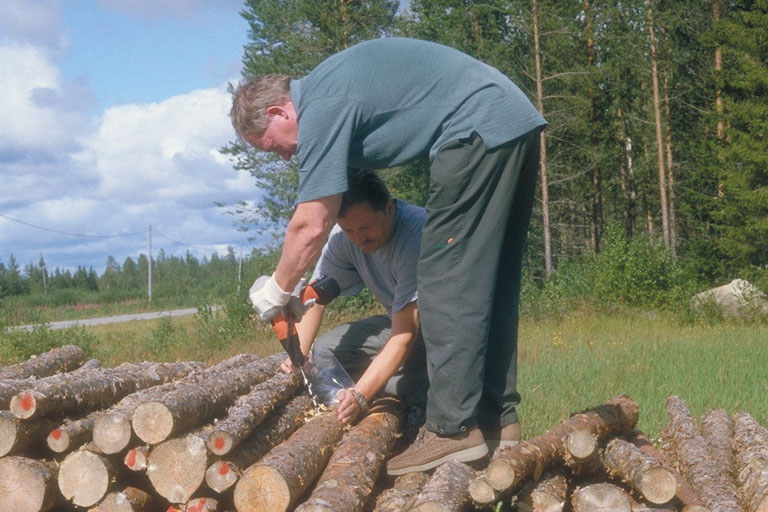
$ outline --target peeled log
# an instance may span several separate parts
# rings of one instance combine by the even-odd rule
[[[631,512],[631,502],[630,498],[621,488],[609,483],[599,483],[575,489],[573,493],[571,501],[571,507],[574,512]]]
[[[58,375],[59,379],[38,384],[34,388],[17,394],[11,400],[10,409],[18,418],[27,419],[34,416],[61,415],[76,412],[89,412],[110,406],[123,397],[140,389],[150,387],[187,374],[193,366],[189,363],[124,363],[117,367],[110,369],[96,368]]]
[[[485,476],[486,482],[499,492],[514,491],[528,478],[539,479],[543,471],[559,461],[564,462],[571,459],[570,455],[566,455],[565,450],[568,438],[575,432],[582,431],[591,432],[598,441],[629,432],[634,428],[638,418],[638,405],[629,397],[621,396],[609,400],[604,404],[572,416],[552,430],[529,440],[523,441],[512,447],[498,451],[495,458],[488,465]]]
[[[620,438],[615,438],[608,443],[603,453],[602,461],[609,475],[620,479],[639,492],[649,502],[655,504],[664,504],[673,499],[676,493],[677,483],[671,472],[664,468],[653,458],[643,453],[633,444]]]
[[[733,441],[733,424],[727,412],[722,409],[714,409],[709,411],[702,417],[701,428],[702,435],[705,440],[712,458],[718,468],[725,478],[735,479],[736,474],[732,443]]]
[[[90,509],[91,512],[150,512],[153,508],[153,499],[151,495],[138,488],[132,487],[126,487],[123,491],[108,493],[104,500],[96,506]]]
[[[40,378],[63,372],[69,372],[79,367],[83,364],[85,356],[84,352],[80,347],[73,345],[67,345],[54,348],[49,351],[30,358],[17,364],[0,368],[0,380],[11,379],[26,379],[30,377]]]
[[[209,450],[216,455],[226,455],[250,435],[252,431],[272,413],[276,407],[282,404],[291,397],[298,388],[301,382],[300,374],[288,374],[280,373],[262,383],[255,386],[249,393],[238,398],[235,402],[227,411],[227,416],[216,423],[215,428],[208,438],[207,445]]]
[[[18,512],[45,512],[52,509],[56,505],[58,494],[56,487],[56,466],[39,460],[18,456],[8,456],[0,458],[0,510]]]
[[[667,398],[666,406],[669,423],[661,432],[664,448],[676,462],[679,471],[710,510],[721,512],[739,512],[741,508],[736,497],[737,491],[733,482],[719,477],[721,473],[717,467],[685,403],[680,397],[673,395]]]
[[[768,431],[762,426],[747,412],[741,412],[734,416],[734,441],[738,473],[738,480],[742,496],[748,507],[749,512],[768,512]]]
[[[208,487],[221,494],[236,484],[244,470],[254,464],[273,448],[286,439],[304,423],[307,412],[313,405],[308,395],[302,394],[293,398],[284,406],[279,408],[254,430],[248,438],[240,444],[236,450],[223,459],[213,463],[206,472],[206,483]]]
[[[639,448],[641,452],[655,459],[673,475],[676,481],[676,498],[683,507],[681,512],[706,512],[706,507],[702,501],[687,481],[680,474],[673,465],[662,452],[658,450],[645,434],[638,430],[635,430],[626,436],[627,440]]]
[[[562,512],[565,506],[568,487],[567,479],[562,474],[553,474],[549,473],[544,475],[541,480],[529,486],[520,494],[517,506],[518,512]]]
[[[248,364],[230,368],[225,371],[209,371],[197,375],[196,382],[187,382],[155,400],[143,403],[136,408],[131,421],[134,433],[144,442],[150,444],[157,444],[177,433],[183,432],[201,425],[216,415],[223,412],[238,396],[248,392],[252,386],[264,381],[275,373],[286,356],[283,352]]]
[[[343,437],[330,459],[308,500],[297,508],[296,512],[358,512],[362,511],[379,475],[383,462],[392,449],[399,436],[403,413],[402,404],[396,399],[388,397],[375,400],[368,415]]]
[[[418,496],[412,508],[412,512],[461,512],[469,503],[469,495],[467,490],[470,482],[474,475],[474,471],[467,464],[452,460],[438,466]]]
[[[105,456],[86,449],[80,449],[69,454],[62,462],[59,468],[58,483],[61,493],[65,499],[78,506],[85,507],[91,507],[103,499],[108,492],[110,484],[116,476],[118,470]]]
[[[172,503],[186,503],[200,487],[204,480],[206,470],[210,464],[209,455],[205,445],[204,436],[199,432],[194,432],[183,436],[164,441],[153,447],[149,454],[146,472],[153,487],[158,494]]]
[[[255,464],[246,470],[234,489],[234,502],[238,512],[283,512],[288,510],[321,473],[332,453],[336,444],[341,438],[344,431],[344,425],[338,418],[334,408],[312,418],[285,441],[276,447]]]
[[[375,503],[374,512],[405,512],[409,511],[429,478],[425,472],[414,472],[398,476],[395,480],[393,487],[385,490],[380,494]]]

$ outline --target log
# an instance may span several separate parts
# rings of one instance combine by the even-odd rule
[[[486,469],[485,479],[489,485],[501,493],[517,490],[526,479],[531,478],[538,480],[544,470],[551,467],[558,461],[564,462],[578,463],[566,449],[567,440],[572,433],[579,431],[590,432],[600,441],[629,432],[635,426],[638,416],[638,406],[630,397],[621,396],[609,400],[604,404],[574,415],[546,433],[520,443],[512,447],[499,450]]]
[[[220,371],[207,371],[196,376],[195,382],[188,381],[158,399],[143,403],[136,408],[131,420],[134,433],[146,444],[157,444],[176,434],[198,427],[215,416],[224,412],[238,396],[248,392],[252,386],[264,381],[275,373],[286,356],[283,352],[254,362]]]
[[[560,474],[547,473],[542,476],[542,479],[534,484],[527,486],[520,494],[516,509],[520,512],[563,512],[566,502],[568,487],[568,482],[564,475]]]
[[[330,410],[319,414],[311,419],[295,432],[285,441],[273,449],[258,462],[246,470],[235,486],[234,495],[234,502],[238,512],[283,512],[288,510],[321,473],[330,457],[337,442],[341,439],[345,425],[338,419],[335,407]]]
[[[110,490],[110,485],[116,478],[118,469],[113,462],[103,455],[84,448],[70,453],[63,460],[59,468],[58,481],[59,490],[65,499],[77,506],[84,507],[90,507],[95,505],[103,499]]]
[[[687,481],[680,474],[669,460],[648,438],[645,434],[638,430],[633,430],[625,438],[639,448],[642,452],[658,461],[662,467],[666,468],[674,477],[676,481],[676,500],[682,505],[682,512],[706,512],[706,506]]]
[[[719,477],[720,473],[708,450],[703,438],[685,403],[680,397],[673,395],[667,398],[666,407],[669,423],[661,432],[664,448],[675,462],[679,471],[710,510],[721,512],[737,512],[741,510],[737,497],[737,491],[734,484]]]
[[[20,456],[7,456],[0,459],[0,510],[18,512],[45,512],[51,510],[56,504],[59,496],[56,486],[56,478],[57,472],[55,464]]]
[[[0,409],[5,409],[9,408],[13,396],[25,390],[51,382],[56,382],[65,375],[68,380],[73,373],[100,367],[100,362],[93,358],[78,368],[74,369],[70,372],[65,374],[55,374],[38,379],[31,377],[24,379],[16,379],[0,380]]]
[[[602,462],[609,475],[621,480],[637,491],[648,501],[653,504],[664,504],[672,500],[676,494],[677,484],[675,477],[656,460],[640,451],[634,444],[619,438],[614,438],[607,444],[602,456]]]
[[[154,501],[152,496],[144,491],[135,487],[128,486],[121,491],[109,492],[99,504],[89,510],[92,512],[152,512],[154,505]]]
[[[474,471],[467,464],[452,460],[438,466],[421,491],[411,509],[412,512],[461,512],[469,503],[468,486],[474,475]]]
[[[477,506],[489,506],[498,501],[500,497],[500,493],[489,484],[486,478],[486,471],[482,471],[477,473],[475,477],[470,483],[468,489],[471,498]]]
[[[373,402],[370,412],[350,431],[346,433],[336,448],[319,480],[307,501],[295,509],[298,512],[359,512],[363,510],[377,480],[384,461],[396,443],[403,418],[403,406],[396,398],[382,397]]]
[[[65,419],[63,423],[50,430],[47,435],[46,442],[49,448],[56,453],[64,453],[75,449],[89,442],[95,421],[104,412],[100,411],[96,411],[76,420]]]
[[[200,497],[189,500],[183,508],[184,512],[217,512],[220,507],[219,501],[213,498],[205,497]]]
[[[734,481],[736,476],[735,464],[733,454],[733,426],[731,418],[725,410],[721,409],[714,409],[709,411],[702,417],[701,428],[702,435],[709,449],[712,459],[724,478]]]
[[[26,379],[30,377],[40,378],[64,372],[69,372],[81,366],[85,360],[85,356],[84,351],[80,347],[73,345],[65,345],[65,346],[53,348],[47,352],[34,356],[17,364],[0,368],[0,380],[13,379]]]
[[[429,478],[425,472],[413,472],[398,476],[395,480],[393,487],[382,492],[377,499],[374,508],[374,512],[405,512],[409,511]]]
[[[128,450],[123,460],[124,465],[131,471],[145,471],[148,465],[148,459],[151,449],[147,444],[142,446],[138,446]]]
[[[62,416],[68,413],[89,412],[110,406],[123,397],[140,389],[150,387],[188,374],[196,363],[124,363],[113,369],[95,368],[58,375],[58,379],[38,384],[32,389],[18,393],[11,400],[10,409],[18,418],[26,419],[36,416],[57,415]]]
[[[49,419],[42,419],[31,421],[23,421],[17,418],[9,411],[5,410],[0,411],[0,456],[14,454],[18,454],[28,449],[37,449],[48,432],[57,422]]]
[[[155,491],[170,502],[182,504],[188,502],[192,496],[201,486],[204,481],[206,471],[211,461],[205,445],[205,433],[201,430],[164,441],[152,447],[147,460],[146,473]]]
[[[227,416],[222,420],[217,422],[214,430],[210,435],[207,442],[208,449],[213,453],[220,456],[226,455],[250,435],[252,431],[272,413],[276,407],[284,403],[295,393],[301,383],[300,375],[280,373],[262,383],[255,386],[249,393],[238,398],[235,402],[227,411]]]
[[[742,497],[749,512],[768,512],[768,431],[762,426],[747,412],[740,412],[734,416],[734,442],[738,472],[738,481]]]
[[[222,493],[234,486],[241,476],[242,471],[254,464],[273,448],[286,439],[304,423],[307,412],[313,405],[311,400],[307,394],[301,394],[291,399],[285,406],[280,407],[252,432],[250,436],[233,452],[223,459],[213,463],[206,472],[206,483],[208,487],[218,493]]]
[[[574,512],[631,512],[631,500],[625,491],[615,485],[604,482],[594,484],[578,488],[573,492],[571,500],[571,507]]]

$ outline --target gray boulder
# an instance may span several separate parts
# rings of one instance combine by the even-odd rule
[[[693,308],[699,310],[710,308],[721,312],[724,317],[754,318],[755,316],[768,315],[768,296],[746,280],[736,279],[725,285],[702,292],[693,297],[691,303]]]

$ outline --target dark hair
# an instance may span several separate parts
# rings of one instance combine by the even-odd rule
[[[374,171],[363,171],[356,169],[350,169],[348,173],[348,190],[343,193],[341,204],[338,214],[339,217],[343,217],[351,206],[362,203],[368,203],[374,211],[385,211],[391,199],[390,194],[385,184]]]

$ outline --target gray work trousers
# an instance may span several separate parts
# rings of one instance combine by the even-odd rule
[[[331,352],[355,382],[359,380],[375,356],[379,353],[391,336],[391,319],[384,315],[378,315],[349,323],[342,324],[316,339],[312,349],[312,357],[316,365],[320,368],[327,364],[324,360],[324,355]],[[395,374],[388,380],[382,392],[397,397],[406,404],[425,406],[429,384],[426,368],[424,344],[421,335],[419,335],[406,360]]]
[[[521,400],[516,388],[518,311],[524,248],[533,204],[539,159],[539,129],[492,150],[487,149],[479,135],[445,144],[431,163],[429,196],[418,267],[419,289],[418,303],[430,382],[427,406],[427,428],[431,431],[451,436],[478,425],[484,428],[505,426],[518,420],[515,408]]]

